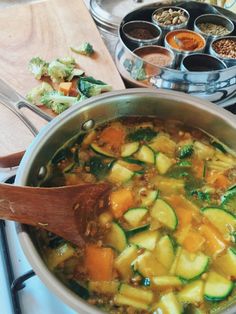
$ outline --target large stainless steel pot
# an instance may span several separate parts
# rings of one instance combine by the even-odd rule
[[[43,166],[48,162],[56,150],[66,141],[82,129],[88,127],[116,118],[123,116],[131,116],[135,115],[140,116],[157,116],[161,118],[175,119],[180,120],[189,125],[200,128],[213,135],[230,147],[236,151],[236,119],[234,115],[219,107],[211,103],[182,93],[163,90],[156,90],[143,88],[118,91],[104,94],[85,101],[80,105],[74,106],[55,118],[41,130],[27,150],[17,172],[16,181],[16,185],[36,185],[40,177],[45,174],[45,170]],[[48,270],[41,257],[33,239],[30,234],[30,228],[22,225],[17,225],[18,234],[22,247],[32,266],[35,271],[45,284],[61,298],[67,304],[81,314],[93,314],[101,312],[89,305],[83,300],[77,296],[67,288]],[[235,306],[224,313],[232,314],[236,312],[236,304]]]

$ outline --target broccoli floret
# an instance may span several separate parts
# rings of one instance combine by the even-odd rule
[[[89,43],[87,42],[82,43],[79,47],[71,47],[71,50],[76,53],[88,56],[92,55],[94,52],[93,46]]]
[[[59,62],[64,64],[70,66],[74,67],[76,65],[76,61],[73,57],[69,56],[61,58],[59,58],[55,61],[59,61]]]
[[[185,145],[182,147],[181,148],[178,155],[180,159],[189,157],[193,154],[194,148],[193,150],[193,146],[192,144],[189,144]]]
[[[62,63],[57,60],[51,61],[48,67],[48,74],[53,82],[57,82],[57,83],[68,79],[71,75],[73,71],[74,68],[75,67],[70,64],[69,65]]]
[[[103,81],[97,80],[92,77],[81,77],[78,83],[78,87],[81,93],[87,97],[89,97],[97,95],[103,92],[110,91],[112,90],[112,86],[105,83]]]
[[[82,76],[85,72],[83,70],[76,68],[74,68],[71,74],[67,79],[69,81],[71,81],[73,78],[74,77]]]
[[[51,92],[44,94],[40,101],[43,104],[54,111],[55,113],[59,114],[64,111],[71,106],[75,104],[78,100],[78,98],[76,97],[64,96],[64,94],[57,91],[52,91],[54,92]]]
[[[42,76],[47,75],[48,71],[48,63],[39,57],[35,57],[30,60],[28,67],[30,71],[34,76],[35,78],[39,80]]]
[[[40,100],[42,96],[46,93],[53,91],[53,89],[51,85],[45,82],[44,82],[30,91],[29,91],[27,95],[26,94],[26,99],[31,103],[36,105],[40,103]]]

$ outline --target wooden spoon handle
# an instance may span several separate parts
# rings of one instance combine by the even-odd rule
[[[3,168],[10,168],[18,166],[21,160],[22,159],[25,152],[26,151],[21,151],[7,156],[1,157],[0,158],[0,167]]]

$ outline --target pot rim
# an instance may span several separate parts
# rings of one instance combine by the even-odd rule
[[[225,121],[234,128],[236,124],[236,118],[233,114],[218,106],[212,103],[202,99],[179,92],[160,89],[159,90],[144,88],[130,88],[132,89],[121,90],[110,92],[90,98],[77,106],[76,105],[67,110],[55,118],[43,128],[29,146],[21,162],[16,175],[15,185],[25,185],[27,181],[27,174],[25,173],[25,169],[37,155],[38,151],[42,149],[38,147],[38,143],[42,141],[46,141],[64,122],[68,121],[75,112],[80,111],[82,112],[90,107],[91,103],[102,103],[102,101],[111,98],[122,96],[140,95],[138,97],[153,96],[157,95],[163,99],[167,99],[174,96],[178,99],[182,99],[188,104],[219,117]],[[90,305],[84,300],[74,293],[61,282],[47,267],[32,241],[24,225],[16,224],[16,228],[21,246],[26,256],[36,273],[42,280],[47,287],[56,294],[59,298],[73,309],[80,312],[80,314],[100,314],[105,313],[100,311],[96,308]]]

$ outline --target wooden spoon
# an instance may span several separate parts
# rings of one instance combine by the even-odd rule
[[[18,186],[7,184],[0,184],[0,218],[10,220],[43,228],[54,233],[75,244],[81,246],[85,245],[86,231],[88,223],[95,220],[100,213],[105,210],[108,205],[108,196],[111,186],[105,182],[100,184],[91,184],[46,188],[36,187]]]

